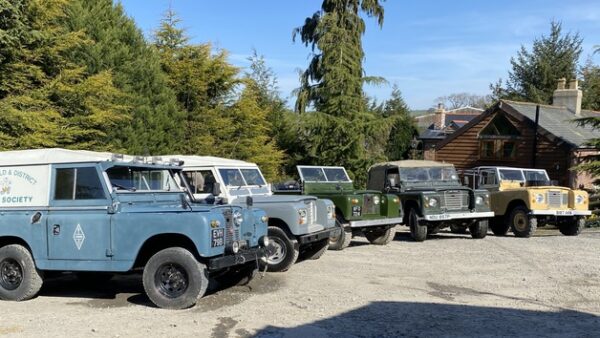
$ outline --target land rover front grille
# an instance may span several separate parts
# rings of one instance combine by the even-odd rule
[[[374,199],[375,195],[371,194],[366,194],[364,195],[363,196],[363,200],[362,213],[365,214],[379,214],[379,205],[374,203]]]
[[[235,241],[240,240],[240,228],[235,226],[233,218],[233,209],[226,209],[223,213],[226,221],[225,228],[225,245],[231,245]]]
[[[547,198],[549,207],[561,207],[562,203],[562,195],[560,191],[549,191],[547,194]]]
[[[464,208],[468,208],[469,202],[469,196],[468,192],[460,191],[445,191],[444,194],[444,205],[447,210],[460,210]]]
[[[307,216],[307,223],[310,224],[316,223],[317,213],[316,207],[316,203],[315,201],[311,201],[307,203],[306,202]]]

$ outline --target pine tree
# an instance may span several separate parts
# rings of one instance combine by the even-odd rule
[[[556,88],[557,80],[561,78],[572,79],[576,75],[578,59],[582,51],[582,38],[577,34],[568,33],[563,35],[561,23],[552,21],[550,34],[534,40],[531,51],[522,45],[516,57],[511,59],[512,69],[509,73],[509,78],[504,87],[499,83],[490,86],[496,98],[506,98],[546,104],[551,104],[553,92]]]
[[[114,146],[131,153],[142,154],[169,153],[178,149],[183,132],[180,124],[184,114],[177,109],[177,103],[174,95],[167,84],[167,79],[161,68],[160,60],[156,52],[145,40],[143,35],[131,18],[127,16],[120,4],[113,4],[113,0],[71,0],[69,4],[69,14],[66,23],[71,31],[85,31],[91,42],[73,50],[71,58],[86,68],[86,74],[95,75],[107,71],[112,71],[115,86],[126,95],[128,104],[132,107],[128,123],[121,123],[110,129],[110,137]]]
[[[397,160],[406,158],[413,138],[418,134],[416,129],[415,120],[411,117],[409,108],[402,97],[400,89],[394,85],[390,98],[384,103],[383,116],[391,120],[392,128],[386,143],[385,154],[389,160]]]
[[[582,77],[581,88],[583,93],[582,102],[582,108],[591,110],[600,111],[600,66],[593,64],[591,60],[588,60],[581,70],[580,73]]]

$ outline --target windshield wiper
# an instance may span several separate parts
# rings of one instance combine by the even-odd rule
[[[111,182],[111,185],[116,188],[135,192],[137,189],[134,187],[126,187],[122,185],[115,183]]]

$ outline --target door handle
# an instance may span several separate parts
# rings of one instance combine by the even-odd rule
[[[55,237],[56,236],[60,235],[60,225],[58,224],[54,224],[52,227],[52,233]]]

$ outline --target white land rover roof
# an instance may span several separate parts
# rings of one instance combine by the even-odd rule
[[[409,168],[432,167],[452,167],[454,164],[444,162],[440,162],[428,160],[402,160],[398,161],[393,161],[374,164],[372,167],[387,166],[397,167],[402,168]]]
[[[164,155],[160,156],[163,160],[167,160],[176,159],[184,161],[183,167],[194,167],[217,166],[244,167],[256,167],[258,166],[254,163],[238,160],[217,157],[209,156],[178,155]]]
[[[78,150],[70,150],[58,148],[49,148],[45,149],[21,150],[0,152],[0,166],[33,165],[53,164],[64,163],[75,163],[98,162],[115,160],[113,159],[114,153],[102,152],[98,152]],[[120,160],[123,161],[122,157]]]

